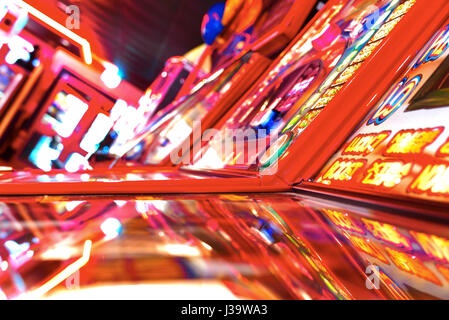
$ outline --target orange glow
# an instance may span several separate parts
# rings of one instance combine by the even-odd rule
[[[444,238],[439,237],[434,235],[430,235],[413,231],[410,231],[410,233],[413,237],[420,245],[427,254],[440,262],[449,263],[449,240]]]
[[[343,155],[362,155],[366,156],[375,151],[375,150],[384,140],[388,138],[392,131],[383,131],[385,132],[370,134],[363,134],[359,135],[352,140],[346,148],[343,153]]]
[[[82,47],[82,49],[84,60],[87,64],[92,64],[93,60],[92,55],[90,43],[86,40],[57,22],[48,16],[32,6],[22,0],[18,0],[17,4],[27,10],[30,14],[55,30],[60,33],[77,43]]]
[[[352,160],[338,159],[329,169],[323,176],[318,179],[318,183],[319,182],[327,184],[330,184],[332,180],[335,181],[350,181],[358,170],[363,167],[364,167],[366,162],[363,160],[356,161]]]
[[[347,235],[347,237],[353,245],[354,247],[367,254],[381,261],[386,264],[390,264],[390,263],[387,258],[383,255],[380,249],[373,243],[360,237],[352,235]]]
[[[386,154],[390,155],[395,154],[419,154],[423,153],[424,149],[435,141],[442,132],[443,132],[444,128],[440,127],[438,128],[425,129],[411,130],[405,130],[398,132],[388,145],[386,150]]]
[[[384,241],[399,247],[411,250],[412,248],[408,239],[398,231],[396,227],[388,224],[362,218],[361,219],[365,226],[367,230],[371,232],[376,239]]]
[[[81,258],[77,260],[52,278],[36,290],[32,291],[29,295],[27,294],[24,298],[33,298],[31,299],[39,298],[43,296],[62,282],[79,270],[89,262],[92,245],[92,240],[86,240],[84,244],[83,254]]]
[[[432,271],[425,266],[417,257],[391,249],[387,247],[385,249],[393,262],[400,270],[404,271],[420,278],[431,282],[437,285],[442,286],[441,282]]]
[[[426,166],[419,175],[412,183],[409,188],[410,192],[421,194],[426,193],[433,195],[438,195],[445,196],[449,195],[449,166],[442,164],[432,164]]]
[[[449,282],[449,268],[444,266],[438,265],[436,265],[436,266],[438,270],[444,277],[447,282]]]
[[[323,209],[323,212],[336,226],[341,228],[347,230],[361,234],[366,234],[347,213],[340,212],[335,210]]]
[[[401,183],[402,179],[410,173],[412,167],[412,163],[404,163],[400,161],[375,161],[372,165],[367,171],[365,178],[362,181],[363,184],[376,186],[380,187],[381,186],[388,188],[392,188],[396,186]]]

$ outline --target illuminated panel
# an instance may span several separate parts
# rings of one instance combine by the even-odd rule
[[[436,266],[438,270],[444,277],[447,282],[449,282],[449,268],[444,266],[438,265]]]
[[[420,278],[431,282],[437,285],[442,286],[441,282],[432,271],[423,264],[417,257],[385,247],[385,249],[392,262],[401,270],[408,273]]]
[[[318,181],[324,184],[330,184],[337,181],[341,182],[344,181],[351,181],[354,176],[361,168],[365,166],[365,161],[356,161],[341,159],[337,159],[334,163],[319,179]]]
[[[366,156],[371,153],[375,151],[375,150],[379,145],[381,143],[390,135],[390,132],[380,132],[382,133],[368,134],[364,134],[356,136],[348,145],[343,152],[343,155],[362,155]]]
[[[383,193],[391,195],[406,195],[411,197],[449,202],[449,129],[449,101],[448,97],[449,83],[446,79],[449,68],[449,25],[445,25],[435,34],[418,54],[403,74],[399,75],[395,83],[367,115],[359,127],[343,146],[328,162],[314,180],[319,183],[344,187],[351,190],[365,190],[372,193]],[[343,158],[348,163],[366,162],[365,166],[351,175],[351,179],[332,179],[329,173],[335,171],[335,164]]]

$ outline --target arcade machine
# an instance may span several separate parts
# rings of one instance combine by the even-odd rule
[[[377,7],[370,1],[362,1],[344,5],[339,1],[331,1],[323,10],[298,37],[266,74],[229,114],[252,114],[248,119],[232,117],[226,119],[223,129],[247,129],[248,125],[258,121],[256,128],[261,125],[259,114],[280,115],[266,127],[275,133],[282,131],[281,123],[288,124],[288,115],[300,109],[300,105],[325,83],[309,81],[310,86],[303,86],[307,79],[297,85],[295,70],[304,71],[303,63],[309,67],[311,63],[319,66],[324,65],[317,76],[321,81],[337,76],[335,70],[342,73],[351,62],[360,60],[360,56],[366,58],[357,65],[362,72],[366,66],[376,66],[380,73],[367,73],[372,77],[382,77],[384,82],[369,82],[375,95],[384,87],[390,85],[395,71],[403,65],[402,55],[416,52],[446,17],[444,6],[427,8],[419,1],[396,1],[376,2]],[[308,168],[307,156],[294,148],[308,143],[302,137],[314,132],[324,142],[336,136],[339,131],[322,131],[326,124],[314,127],[315,121],[292,145],[293,152],[286,152],[279,161],[272,161],[270,155],[278,156],[287,148],[278,148],[278,142],[273,143],[265,154],[259,143],[248,153],[252,159],[235,160],[234,154],[228,159],[218,157],[221,146],[215,138],[199,150],[200,158],[191,166],[170,169],[135,167],[125,167],[114,170],[105,169],[67,174],[62,171],[56,171],[46,174],[30,171],[3,175],[3,180],[9,187],[0,193],[43,193],[39,182],[47,182],[45,193],[126,193],[141,192],[156,193],[223,192],[286,191],[293,185],[301,171]],[[351,90],[347,86],[337,97],[346,98],[347,115],[359,109],[359,101],[350,102]],[[333,101],[317,119],[337,116],[340,105]],[[311,43],[316,46],[326,44],[325,40],[333,44],[322,59],[318,59],[317,53]],[[245,135],[239,144],[230,146],[236,155],[246,150],[240,146],[252,136]],[[352,26],[340,31],[342,35],[334,37],[337,25]],[[415,34],[405,37],[401,33],[405,30],[416,30],[419,37]],[[383,61],[389,74],[377,66],[379,60]],[[347,37],[352,29],[355,38],[348,43]],[[346,86],[358,85],[354,78]],[[265,141],[265,136],[259,137],[255,136],[254,140]],[[421,22],[428,27],[424,30],[418,26]],[[326,61],[335,68],[324,68]],[[321,150],[316,137],[317,143],[311,144]],[[287,107],[274,110],[277,105]],[[298,161],[298,155],[306,160]],[[269,107],[271,98],[275,101]],[[275,94],[278,90],[281,96]]]
[[[156,163],[163,156],[169,161],[184,165],[183,169],[216,171],[222,169],[228,172],[247,175],[250,167],[257,170],[249,170],[257,175],[258,165],[263,169],[276,158],[265,155],[277,155],[284,147],[281,143],[293,141],[285,134],[274,143],[275,138],[281,133],[282,129],[297,112],[320,92],[332,87],[334,79],[339,80],[339,90],[346,84],[339,79],[350,80],[376,50],[389,40],[388,35],[406,15],[409,10],[415,5],[415,1],[377,3],[378,7],[370,7],[371,3],[366,1],[344,7],[338,2],[329,3],[310,25],[307,31],[304,31],[280,57],[257,83],[214,128],[218,130],[214,136],[205,137],[198,131],[193,139],[193,149],[188,144],[176,150],[173,143],[167,143],[168,137],[175,137],[180,129],[180,120],[169,122],[163,129],[163,133],[140,154],[144,159],[143,163]],[[236,142],[231,141],[230,149],[226,149],[229,136],[235,137]],[[272,140],[272,147],[264,154],[265,148]],[[193,155],[193,166],[184,166],[191,163],[189,156]],[[283,171],[291,172],[290,165],[286,166]],[[314,118],[309,115],[305,118],[311,122]],[[402,42],[406,50],[410,43]],[[347,25],[346,29],[341,30],[339,25]],[[177,155],[180,150],[185,158]],[[392,63],[399,63],[392,59]],[[251,153],[251,158],[246,157]]]
[[[0,144],[4,142],[5,136],[4,135],[11,121],[11,116],[23,100],[23,96],[19,92],[25,87],[32,86],[35,82],[42,70],[38,67],[40,62],[38,58],[39,52],[39,48],[32,43],[23,38],[22,31],[29,20],[26,10],[17,6],[11,2],[2,2],[0,5],[0,120]]]
[[[47,175],[30,176],[27,172],[2,175],[3,194],[55,194],[59,196],[11,197],[2,199],[2,217],[17,220],[16,207],[24,207],[20,214],[35,222],[41,219],[48,223],[14,225],[27,236],[18,239],[19,232],[13,230],[2,244],[0,286],[4,298],[98,296],[118,298],[124,294],[148,295],[176,288],[175,293],[191,292],[191,288],[205,284],[210,297],[219,291],[221,298],[289,299],[448,299],[448,257],[447,183],[445,153],[448,137],[444,132],[449,40],[449,6],[442,1],[432,8],[422,1],[416,1],[390,35],[350,82],[346,84],[320,114],[290,145],[286,153],[279,152],[279,176],[284,179],[289,177],[283,167],[287,165],[296,185],[282,189],[291,193],[223,194],[203,175],[204,192],[217,193],[198,195],[140,195],[151,191],[149,181],[137,181],[152,174],[128,171],[121,182],[119,173],[100,175],[79,174],[85,182],[77,190],[76,176],[60,174],[58,178]],[[299,160],[308,158],[296,148],[304,146],[303,138],[316,132],[315,128],[337,105],[344,111],[347,121],[336,124],[343,133],[332,131],[333,127],[318,127],[330,144],[314,142],[323,154],[330,153],[329,157],[313,155],[317,163],[311,168]],[[221,177],[213,182],[228,181],[228,192],[238,192],[251,187],[244,181],[253,181],[253,191],[264,190],[250,177],[229,178],[233,173],[222,169]],[[189,185],[182,191],[171,181],[172,190],[166,191],[159,185],[159,192],[200,192],[191,171]],[[362,84],[371,88],[387,87],[382,91],[353,94]],[[410,31],[411,21],[422,22],[426,29],[414,24],[423,34],[419,38]],[[111,196],[61,196],[65,194],[86,194],[96,189]],[[62,216],[55,230],[44,233],[38,229],[56,222],[58,213]],[[385,63],[386,57],[394,57],[395,52],[404,57],[394,65]],[[383,76],[384,84],[365,81]],[[394,19],[399,11],[393,11],[388,19]],[[287,123],[286,132],[297,124]],[[133,192],[140,196],[116,195]],[[393,41],[399,34],[402,41]]]
[[[203,126],[212,125],[250,86],[267,67],[270,58],[284,48],[287,40],[292,39],[298,31],[316,1],[296,1],[282,0],[275,3],[263,1],[264,5],[258,12],[258,19],[254,22],[247,17],[239,17],[241,20],[233,21],[257,26],[256,32],[252,32],[248,39],[242,40],[239,33],[233,34],[231,42],[213,46],[218,50],[214,57],[222,62],[213,63],[210,73],[195,83],[189,84],[187,78],[185,86],[189,87],[187,94],[181,97],[155,115],[146,125],[144,129],[135,131],[135,138],[129,140],[119,139],[110,150],[112,157],[119,158],[130,145],[134,145],[137,149],[145,149],[145,144],[149,144],[155,136],[165,135],[166,130],[173,131],[171,126],[176,126],[178,131],[168,135],[165,140],[161,137],[158,141],[164,140],[169,147],[177,147],[189,136],[195,121],[201,121]],[[164,165],[168,163],[167,154],[162,154],[154,164]],[[210,32],[206,32],[204,36],[207,42],[212,42]],[[198,70],[194,70],[191,74],[196,77]],[[241,39],[237,43],[236,39]],[[146,117],[142,117],[145,122]]]

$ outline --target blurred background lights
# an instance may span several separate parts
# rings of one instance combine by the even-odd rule
[[[104,65],[105,69],[100,78],[102,80],[106,87],[113,89],[117,88],[120,84],[122,80],[122,78],[120,74],[120,69],[116,66],[112,64],[108,63],[104,63]]]
[[[119,220],[115,218],[108,218],[102,223],[100,229],[101,227],[102,232],[105,234],[106,238],[111,239],[115,238],[119,236],[122,229],[122,226]]]

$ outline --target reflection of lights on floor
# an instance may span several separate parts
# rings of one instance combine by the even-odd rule
[[[191,246],[180,244],[166,244],[164,245],[158,246],[159,251],[170,254],[171,255],[177,256],[192,257],[200,257],[201,255],[201,251],[197,248]]]
[[[80,259],[71,264],[40,287],[33,291],[17,297],[17,299],[35,299],[40,298],[46,294],[55,287],[62,282],[78,271],[89,262],[91,252],[92,244],[92,240],[86,240],[84,244],[83,255]]]
[[[228,300],[235,300],[239,299],[224,285],[220,282],[216,281],[212,281],[194,280],[195,281],[169,282],[164,282],[147,284],[129,285],[120,285],[116,286],[112,285],[99,286],[67,291],[58,291],[48,297],[49,299],[64,300],[91,300],[104,299],[115,300],[119,299],[132,300]]]

